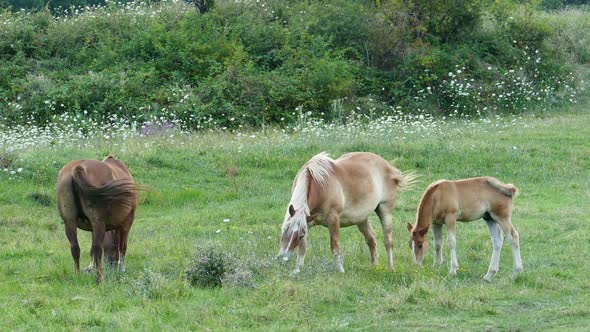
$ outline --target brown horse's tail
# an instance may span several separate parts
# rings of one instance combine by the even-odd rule
[[[488,178],[487,181],[488,184],[500,193],[506,196],[511,198],[515,198],[518,194],[518,188],[512,184],[505,184],[496,179],[492,178]]]
[[[98,205],[106,205],[114,202],[131,207],[135,205],[137,187],[134,182],[130,179],[112,180],[100,186],[96,186],[88,182],[86,169],[81,166],[77,166],[73,171],[73,178],[75,186],[80,195]]]

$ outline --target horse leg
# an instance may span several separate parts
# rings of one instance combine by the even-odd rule
[[[362,223],[357,225],[360,232],[364,235],[365,239],[370,251],[371,262],[374,267],[378,264],[378,259],[377,255],[376,246],[375,233],[368,219]]]
[[[393,204],[382,203],[377,207],[376,212],[381,222],[383,232],[384,240],[384,244],[388,258],[388,266],[389,270],[393,270],[393,254],[392,219]]]
[[[102,253],[102,247],[104,239],[105,233],[105,223],[99,218],[92,221],[92,245],[91,250],[92,262],[96,268],[97,272],[97,284],[100,284],[103,278]]]
[[[119,259],[118,263],[119,271],[121,272],[125,272],[126,270],[125,259],[126,255],[128,238],[129,230],[127,229],[121,229],[118,233],[118,255]]]
[[[443,262],[442,249],[443,243],[442,236],[443,238],[442,226],[444,225],[440,224],[433,223],[433,232],[435,251],[435,259],[434,266],[441,265]]]
[[[70,243],[71,254],[74,260],[74,264],[75,272],[79,274],[80,268],[80,249],[77,238],[77,226],[68,222],[65,222],[65,229],[66,235]]]
[[[118,242],[119,270],[124,273],[126,270],[125,260],[127,248],[128,236],[130,229],[134,219],[135,210],[133,209],[125,221],[125,225],[129,225],[121,229],[118,234]]]
[[[296,263],[296,267],[294,271],[294,273],[299,273],[304,264],[307,246],[307,236],[306,236],[302,239],[301,239],[298,245],[298,254]]]
[[[339,231],[340,227],[339,216],[336,212],[332,212],[328,217],[328,227],[330,235],[330,240],[331,248],[334,258],[337,269],[340,272],[344,272],[342,255],[341,254],[339,244]]]
[[[456,275],[458,267],[458,263],[456,249],[456,213],[450,213],[445,216],[445,223],[447,227],[448,244],[449,246],[451,257],[451,264],[449,274],[452,275]]]
[[[514,264],[513,278],[516,278],[523,268],[522,261],[520,253],[519,240],[519,235],[515,228],[514,228],[510,218],[510,216],[503,218],[497,218],[498,216],[493,215],[494,218],[498,223],[502,229],[506,237],[511,241],[512,249]]]
[[[491,278],[496,274],[499,269],[499,263],[500,255],[503,243],[503,237],[500,231],[498,223],[493,220],[485,220],[488,227],[493,247],[493,251],[490,263],[487,274],[483,277],[484,281],[491,281]]]
[[[92,248],[90,250],[90,260],[89,264],[86,268],[82,269],[87,273],[93,273],[95,267],[94,260],[94,256]]]

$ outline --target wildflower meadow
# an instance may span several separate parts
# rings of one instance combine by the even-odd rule
[[[538,7],[518,1],[458,2],[457,8],[393,1],[337,1],[338,7],[322,1],[219,1],[209,2],[108,3],[104,6],[49,7],[36,11],[7,9],[0,14],[0,257],[0,320],[5,330],[261,330],[265,331],[402,330],[457,329],[463,331],[545,330],[586,331],[590,311],[587,217],[590,213],[590,114],[587,28],[590,23],[587,7]],[[352,151],[369,151],[380,155],[397,168],[420,175],[414,189],[399,194],[393,218],[394,271],[388,271],[381,227],[375,214],[368,218],[376,232],[379,263],[372,267],[364,236],[354,227],[343,228],[340,234],[344,274],[335,269],[327,228],[310,227],[305,267],[296,274],[294,260],[280,261],[276,258],[293,180],[303,163],[323,150],[335,158]],[[129,238],[125,272],[105,264],[104,281],[97,286],[94,273],[75,273],[70,248],[56,204],[56,177],[63,166],[74,159],[102,159],[111,154],[125,162],[139,187],[139,204]],[[488,231],[481,220],[457,225],[458,275],[449,276],[449,253],[444,230],[443,266],[434,266],[434,247],[427,249],[422,268],[413,263],[406,223],[414,223],[422,192],[433,180],[491,176],[519,187],[511,220],[519,233],[524,272],[514,279],[509,244],[505,242],[498,273],[490,283],[482,281],[493,249]],[[82,266],[90,262],[91,233],[78,230]],[[449,12],[449,21],[436,21]]]

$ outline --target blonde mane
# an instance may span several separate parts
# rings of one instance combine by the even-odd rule
[[[302,169],[302,171],[306,169],[308,170],[314,180],[323,188],[327,182],[327,178],[333,173],[334,169],[334,161],[327,152],[321,152],[310,159],[310,160]]]
[[[326,184],[329,177],[333,172],[334,166],[334,161],[326,152],[322,152],[312,157],[299,171],[292,186],[292,195],[288,206],[292,206],[295,210],[295,215],[290,218],[289,210],[287,210],[284,223],[282,227],[283,231],[290,229],[294,231],[301,229],[305,232],[307,231],[307,216],[311,215],[307,202],[307,198],[311,181],[314,181],[323,188]]]

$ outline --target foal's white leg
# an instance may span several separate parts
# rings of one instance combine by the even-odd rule
[[[445,222],[447,226],[448,243],[450,251],[451,260],[451,264],[449,274],[452,275],[456,275],[458,267],[458,263],[456,249],[456,214],[448,214],[445,218]]]
[[[443,224],[434,224],[433,222],[433,234],[434,238],[435,254],[435,260],[434,265],[441,265],[443,262],[442,249],[443,242],[442,238],[443,234],[442,229]]]
[[[307,236],[305,236],[300,242],[298,246],[298,254],[296,263],[296,267],[294,271],[294,273],[299,273],[304,264],[306,252],[307,244]]]
[[[520,256],[519,238],[519,234],[513,226],[509,217],[505,219],[498,219],[498,223],[504,232],[505,236],[511,241],[514,264],[513,278],[515,278],[523,269],[521,255]]]
[[[500,255],[503,243],[503,237],[500,231],[499,225],[494,220],[486,221],[488,227],[491,238],[493,248],[493,252],[487,274],[483,278],[484,280],[489,282],[499,269],[499,263]]]

